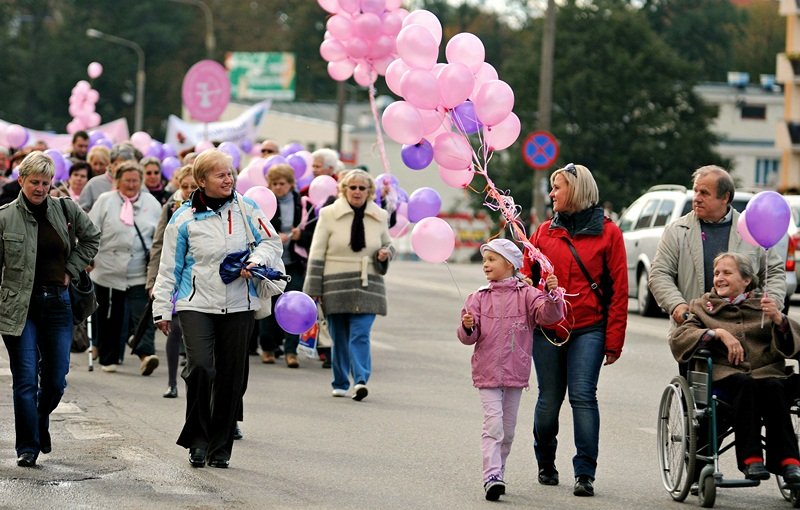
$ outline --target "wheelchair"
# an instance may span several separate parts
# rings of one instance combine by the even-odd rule
[[[687,376],[676,376],[665,389],[660,402],[657,430],[658,455],[663,487],[675,501],[682,501],[696,490],[701,507],[710,508],[714,506],[717,488],[751,487],[760,485],[761,480],[735,479],[725,478],[720,470],[719,456],[734,447],[733,428],[725,414],[730,406],[713,393],[711,385],[713,364],[710,351],[702,349],[696,352],[690,361]],[[800,508],[800,484],[787,485],[780,475],[775,475],[780,493],[795,508]],[[796,437],[800,438],[800,399],[795,399],[791,405],[789,411]],[[707,444],[698,443],[698,434],[707,434]],[[706,463],[697,477],[698,460]],[[792,373],[792,367],[787,366],[787,372]]]

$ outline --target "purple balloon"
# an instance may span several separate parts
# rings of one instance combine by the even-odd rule
[[[177,152],[175,148],[170,144],[165,142],[162,146],[162,160],[168,157],[177,157]]]
[[[791,215],[790,207],[783,196],[774,191],[764,191],[755,195],[748,203],[746,209],[745,220],[748,230],[755,241],[764,248],[768,249],[776,244],[786,235]]]
[[[234,168],[240,169],[241,153],[238,147],[235,143],[229,141],[225,141],[220,144],[218,148],[220,150],[231,156]]]
[[[149,145],[147,151],[145,155],[147,157],[153,157],[161,160],[163,156],[162,143],[156,140],[152,140]]]
[[[416,144],[410,145],[403,145],[401,151],[401,157],[404,164],[409,168],[413,170],[421,170],[427,167],[432,162],[434,155],[432,144],[426,139],[424,138]]]
[[[297,142],[292,142],[281,149],[280,154],[282,156],[285,158],[295,153],[300,151],[305,150],[304,146]]]
[[[53,179],[55,181],[61,181],[65,179],[64,175],[65,171],[64,158],[60,152],[54,149],[48,149],[43,152],[47,156],[53,161],[54,165],[55,173]]]
[[[428,187],[424,187],[416,190],[412,193],[408,199],[408,219],[412,222],[417,222],[425,218],[436,216],[439,212],[441,208],[441,196],[433,189]]]
[[[282,164],[289,164],[286,158],[280,155],[274,155],[267,158],[262,170],[265,176],[270,168],[275,165]]]
[[[292,334],[300,334],[306,332],[315,324],[317,317],[317,308],[313,299],[309,296],[299,291],[288,291],[281,295],[277,300],[274,307],[274,311],[275,319],[283,330]]]
[[[314,177],[313,173],[308,175],[305,175],[296,181],[296,187],[299,191],[308,186],[309,186]]]
[[[478,132],[481,128],[482,124],[478,119],[472,102],[468,100],[454,108],[451,112],[452,120],[455,126],[462,132],[466,134],[473,134]]]
[[[89,147],[90,149],[96,145],[98,141],[105,138],[105,136],[103,132],[99,130],[93,130],[89,132]]]
[[[175,171],[181,167],[181,164],[177,157],[173,156],[165,157],[162,163],[161,168],[162,172],[162,176],[167,179],[171,179]]]
[[[246,138],[241,141],[239,145],[242,151],[248,154],[249,154],[253,147],[253,142],[249,139]]]
[[[98,140],[96,144],[94,145],[104,146],[109,149],[109,150],[113,148],[113,144],[110,140],[106,138],[101,138],[103,139]]]
[[[288,164],[293,168],[295,175],[295,179],[298,180],[305,174],[307,167],[306,162],[304,158],[295,154],[291,154],[287,159]]]

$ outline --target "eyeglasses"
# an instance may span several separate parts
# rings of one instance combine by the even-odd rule
[[[352,191],[358,190],[360,191],[364,191],[368,189],[366,186],[361,186],[351,185],[347,187]]]
[[[262,149],[261,152],[263,154],[275,154],[279,151],[272,149]]]
[[[577,170],[574,164],[573,163],[569,163],[564,167],[564,171],[571,173],[573,176],[577,177]]]

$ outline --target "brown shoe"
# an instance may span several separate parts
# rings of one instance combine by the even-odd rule
[[[274,364],[276,359],[273,352],[266,352],[262,352],[261,357],[262,363],[267,364]]]
[[[299,366],[298,360],[296,355],[294,354],[287,353],[285,357],[287,367],[292,368],[298,368]]]

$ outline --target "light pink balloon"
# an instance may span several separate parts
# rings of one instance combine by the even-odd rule
[[[483,130],[484,136],[484,144],[489,150],[496,151],[505,149],[512,145],[518,138],[521,130],[521,124],[519,118],[512,112],[502,122],[490,127],[484,126]]]
[[[398,58],[390,63],[385,72],[385,80],[387,85],[392,92],[399,96],[402,96],[402,90],[400,85],[402,77],[409,69],[409,68],[402,59]]]
[[[440,22],[436,16],[429,11],[422,9],[421,9],[410,12],[403,20],[403,27],[406,27],[410,25],[420,25],[430,32],[433,35],[437,48],[440,44],[442,39],[442,27]]]
[[[441,103],[445,108],[453,108],[467,100],[474,87],[475,79],[470,69],[460,63],[450,63],[443,67],[437,78],[438,85],[442,100]]]
[[[737,224],[737,230],[739,234],[746,243],[752,245],[750,246],[759,247],[759,243],[753,238],[749,231],[745,218],[746,211],[743,211],[739,216]]]
[[[498,124],[510,114],[514,105],[514,93],[510,86],[502,80],[493,80],[485,83],[480,89],[474,100],[474,106],[477,117],[484,125],[491,126]]]
[[[475,173],[471,169],[455,170],[446,168],[439,165],[438,168],[439,176],[444,183],[450,187],[463,189],[467,187],[473,180]]]
[[[200,153],[204,152],[205,150],[214,149],[214,144],[210,141],[206,140],[202,140],[195,145],[195,152]]]
[[[386,10],[391,11],[393,11],[401,6],[404,0],[386,0]]]
[[[95,79],[101,76],[103,72],[103,67],[100,63],[96,62],[91,62],[87,68],[87,73],[90,79]]]
[[[366,56],[369,50],[369,43],[364,39],[360,37],[353,37],[342,43],[348,56],[356,60],[363,58]]]
[[[76,84],[72,90],[73,93],[78,92],[83,93],[87,91],[91,88],[90,84],[85,80],[81,80],[76,83]]]
[[[137,149],[144,154],[149,148],[150,144],[152,140],[151,136],[147,133],[143,131],[139,131],[131,134],[130,140],[133,146]]]
[[[96,112],[92,112],[88,117],[87,128],[91,128],[96,127],[100,124],[101,120],[101,116],[97,113]]]
[[[90,90],[86,92],[86,101],[92,104],[93,105],[97,103],[99,99],[99,93],[98,91],[94,89],[90,89]]]
[[[387,135],[393,140],[401,144],[415,144],[421,140],[424,134],[422,124],[422,119],[417,109],[409,103],[402,101],[395,101],[388,106],[384,111],[382,117],[382,126]]]
[[[438,55],[438,45],[435,40],[433,35],[425,28],[419,25],[410,25],[404,27],[398,34],[396,44],[398,54],[409,67],[430,70],[436,62]]]
[[[466,169],[470,167],[472,163],[472,150],[470,144],[463,135],[451,132],[438,135],[435,139],[434,144],[434,159],[440,165],[450,169]]]
[[[253,187],[258,186],[266,187],[266,182],[263,175],[260,170],[254,167],[251,160],[251,163],[243,170],[239,174],[236,179],[236,189],[238,192],[243,194]]]
[[[363,61],[357,64],[353,72],[353,77],[357,84],[363,87],[368,87],[374,83],[377,78],[377,74],[369,63]]]
[[[333,36],[343,41],[349,39],[353,34],[353,29],[352,22],[349,17],[343,14],[337,14],[328,19],[326,26],[327,31]]]
[[[411,69],[404,74],[401,80],[400,85],[404,99],[417,108],[431,110],[435,109],[441,102],[437,81],[431,72],[420,69]]]
[[[403,27],[402,25],[403,19],[402,14],[398,12],[394,11],[386,13],[383,17],[383,21],[381,29],[383,33],[387,35],[396,37],[399,32]]]
[[[277,209],[277,199],[273,192],[269,188],[262,186],[252,186],[244,194],[244,196],[250,198],[257,203],[259,207],[268,220],[271,220],[274,216]]]
[[[339,10],[339,5],[338,0],[317,0],[319,5],[326,11],[332,14],[336,14]]]
[[[83,123],[79,119],[75,118],[68,123],[66,127],[68,134],[73,134],[76,132],[84,129]],[[10,144],[12,147],[14,146]]]
[[[408,231],[409,221],[407,217],[399,213],[399,210],[396,216],[396,222],[394,226],[389,229],[389,233],[392,238],[396,238],[404,236]]]
[[[361,0],[361,11],[364,13],[371,13],[379,15],[382,14],[386,7],[386,0]]]
[[[446,261],[451,255],[455,246],[455,236],[453,230],[447,222],[437,217],[429,217],[423,219],[414,226],[411,236],[411,241],[412,247],[417,255],[423,260],[432,263],[438,263]]]
[[[11,148],[20,148],[25,144],[28,138],[28,132],[23,126],[16,124],[11,124],[6,127],[4,134],[6,142]]]
[[[314,178],[309,186],[308,195],[310,202],[315,205],[322,205],[331,196],[336,196],[338,193],[338,185],[336,180],[332,177],[328,175],[321,175]]]
[[[379,16],[373,13],[365,12],[355,18],[353,24],[354,33],[367,41],[371,41],[381,34],[382,25],[382,21]]]
[[[388,67],[395,59],[392,55],[373,61],[373,67],[379,75],[385,75],[387,71]]]
[[[461,63],[465,65],[474,73],[478,72],[485,58],[485,49],[482,42],[478,37],[470,33],[465,32],[454,35],[448,42],[445,49],[446,60],[450,63]]]
[[[481,66],[477,73],[475,73],[475,82],[473,90],[469,97],[472,99],[476,96],[481,86],[488,81],[494,80],[498,80],[498,74],[494,67],[491,64],[484,62]]]
[[[346,59],[334,62],[329,62],[327,65],[327,69],[330,76],[337,81],[344,81],[348,79],[352,76],[355,67],[355,63],[349,59]]]
[[[320,46],[320,54],[324,60],[330,62],[342,60],[347,58],[347,53],[342,43],[338,39],[332,38],[333,39],[324,40]]]
[[[350,13],[356,13],[360,8],[360,4],[359,0],[339,0],[340,10]]]
[[[372,40],[366,57],[373,60],[382,59],[389,56],[395,52],[395,43],[394,38],[384,35],[380,35]]]
[[[443,125],[443,121],[445,117],[445,113],[439,109],[433,110],[420,109],[419,111],[422,121],[423,131],[424,135],[430,134],[438,130]]]

